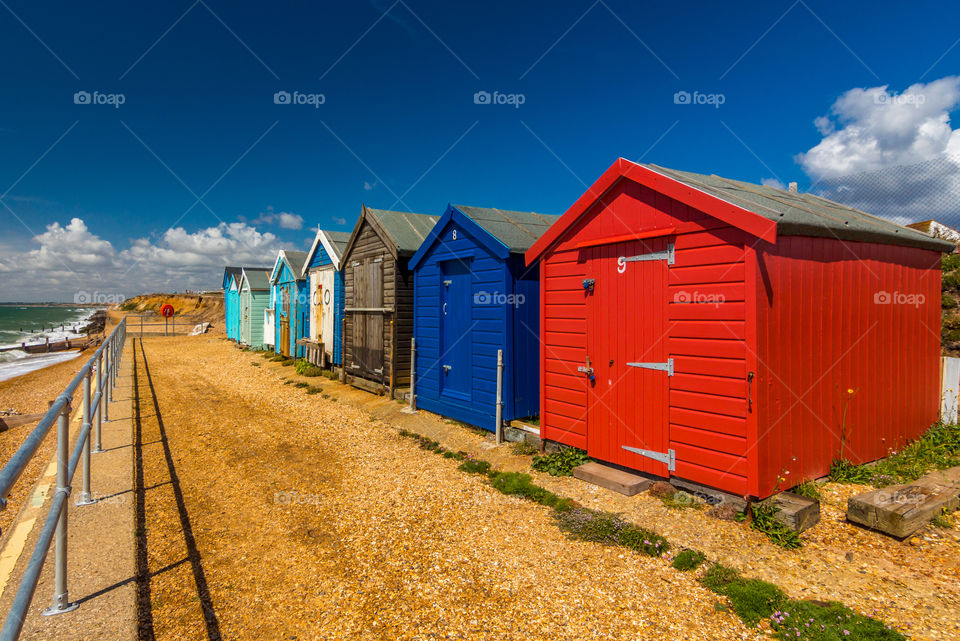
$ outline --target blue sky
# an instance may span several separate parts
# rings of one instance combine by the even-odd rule
[[[78,290],[130,295],[144,289],[217,287],[223,260],[268,262],[277,246],[305,249],[315,226],[349,231],[362,204],[437,214],[450,202],[561,214],[617,156],[745,180],[798,181],[802,190],[840,176],[940,158],[957,141],[948,120],[960,101],[955,73],[960,69],[960,7],[940,2],[844,2],[643,3],[615,0],[542,3],[410,0],[331,3],[201,1],[97,4],[8,0],[0,8],[0,49],[5,87],[0,105],[0,269],[7,273],[0,300],[70,299]],[[476,92],[498,92],[510,104],[476,104]],[[897,96],[926,96],[921,109],[888,103]],[[299,96],[320,104],[275,104],[277,91]],[[79,91],[111,104],[75,104]],[[680,91],[708,104],[676,104]]]

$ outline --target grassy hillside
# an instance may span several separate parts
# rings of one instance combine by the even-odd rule
[[[224,300],[223,295],[218,293],[199,295],[155,293],[133,297],[126,300],[118,306],[119,311],[134,313],[154,312],[158,313],[163,304],[170,304],[174,307],[175,315],[192,314],[200,314],[205,321],[214,322],[222,319],[224,312]]]

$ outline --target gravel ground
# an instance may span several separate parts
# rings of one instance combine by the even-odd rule
[[[873,488],[866,486],[828,483],[823,489],[822,522],[802,535],[805,548],[790,553],[768,542],[764,536],[741,523],[722,521],[707,516],[704,511],[667,509],[657,498],[644,494],[629,498],[570,478],[556,478],[530,470],[530,457],[518,456],[508,447],[495,447],[490,437],[423,411],[413,416],[400,413],[398,404],[333,382],[323,381],[324,393],[334,395],[341,403],[359,407],[388,424],[432,437],[449,449],[469,451],[505,470],[525,471],[533,475],[537,483],[592,508],[622,513],[630,520],[665,535],[676,548],[687,546],[704,551],[709,558],[740,569],[748,576],[775,582],[794,598],[838,600],[864,614],[880,618],[915,639],[935,641],[960,638],[960,530],[929,527],[904,543],[845,522],[846,498]],[[297,380],[317,381],[297,377],[287,368],[265,363],[259,369]],[[245,355],[234,350],[242,362]],[[255,362],[263,359],[245,356]]]
[[[181,639],[221,637],[232,639],[429,639],[762,639],[731,614],[715,610],[719,598],[702,588],[691,575],[670,570],[667,561],[565,539],[544,508],[497,493],[479,478],[459,472],[454,462],[424,451],[363,409],[284,385],[278,374],[293,377],[291,370],[237,350],[220,338],[206,336],[191,338],[147,338],[142,342],[150,377],[138,342],[137,365],[140,402],[141,510],[146,524],[139,532],[145,564],[140,573],[141,638]],[[325,388],[346,398],[351,392],[327,380]],[[399,406],[370,396],[380,410]],[[481,448],[484,439],[465,431]]]

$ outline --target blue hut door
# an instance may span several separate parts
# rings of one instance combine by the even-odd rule
[[[459,260],[443,262],[442,269],[443,273],[441,317],[441,370],[440,374],[442,394],[465,399],[470,399],[471,377],[471,353],[472,347],[471,328],[471,274],[467,264]]]

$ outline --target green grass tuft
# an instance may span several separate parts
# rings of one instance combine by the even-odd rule
[[[857,465],[844,460],[835,460],[830,469],[831,480],[842,483],[868,484],[877,487],[884,487],[890,485],[911,482],[932,471],[946,469],[960,464],[960,425],[937,423],[920,438],[887,457],[871,465]]]
[[[669,545],[664,537],[626,521],[619,515],[590,509],[583,507],[573,507],[567,510],[554,512],[554,515],[561,530],[572,538],[608,545],[618,545],[651,556],[659,556],[669,549]]]
[[[799,534],[776,519],[775,515],[777,510],[772,503],[758,503],[750,504],[752,515],[751,527],[767,535],[768,539],[775,544],[789,550],[800,549],[803,544]]]
[[[697,569],[705,560],[705,555],[701,552],[690,549],[684,549],[676,556],[672,562],[672,567],[681,571],[691,571]]]
[[[554,453],[543,456],[534,456],[532,464],[533,469],[550,474],[552,476],[567,476],[571,475],[574,468],[589,461],[589,458],[584,451],[573,448],[566,448]]]

